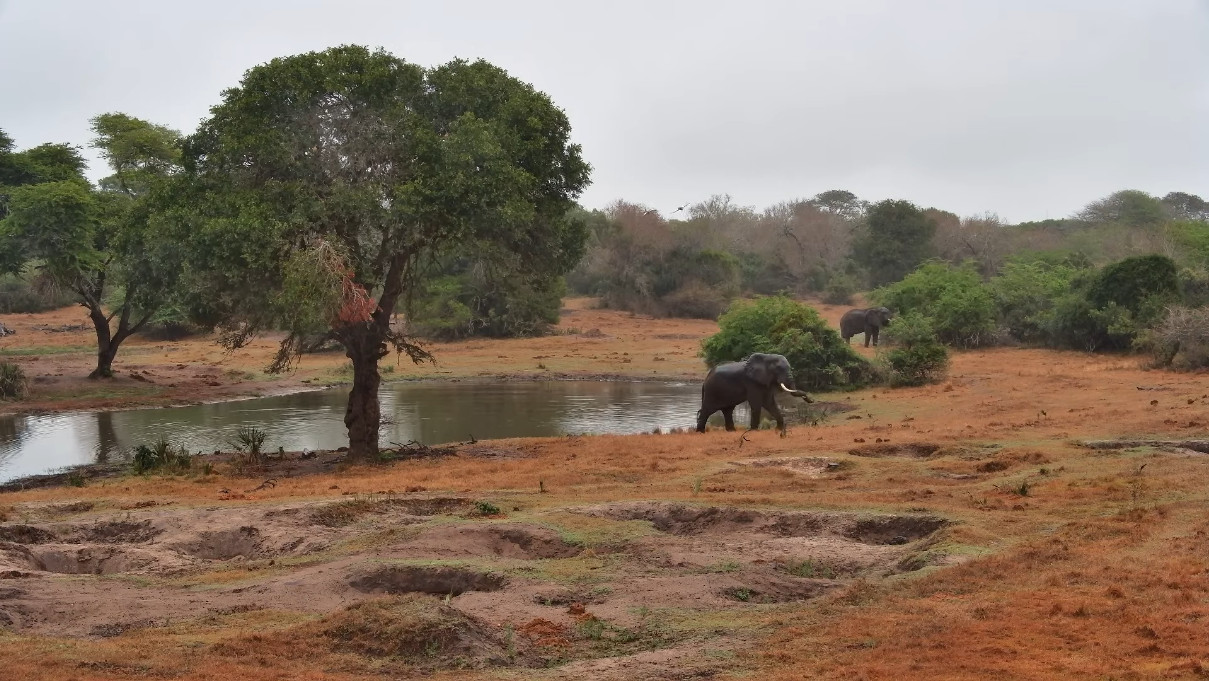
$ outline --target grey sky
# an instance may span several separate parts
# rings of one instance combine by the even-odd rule
[[[1177,189],[1209,197],[1209,0],[1031,0],[763,2],[450,2],[328,1],[228,2],[0,0],[0,124],[23,148],[51,140],[87,145],[89,117],[116,110],[189,132],[246,69],[275,57],[350,43],[380,46],[411,62],[432,66],[456,57],[485,58],[548,94],[566,111],[595,173],[582,203],[601,208],[619,197],[663,210],[723,193],[757,208],[839,187],[867,199],[900,198],[966,215],[992,211],[1011,221],[1062,217],[1117,189],[1134,188],[1159,194]]]

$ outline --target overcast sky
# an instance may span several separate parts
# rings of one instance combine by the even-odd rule
[[[550,95],[569,115],[575,136],[595,172],[581,203],[601,208],[619,197],[664,211],[720,193],[756,208],[840,187],[867,199],[901,198],[967,215],[993,211],[1010,222],[1068,216],[1095,198],[1129,187],[1160,195],[1176,189],[1209,197],[1209,0],[887,0],[811,2],[610,2],[314,0],[169,2],[161,0],[0,0],[0,126],[23,148],[50,141],[88,145],[90,116],[117,110],[191,133],[225,88],[236,85],[247,69],[272,58],[349,43],[379,46],[415,64],[436,65],[457,57],[487,59]],[[104,174],[94,159],[93,178]]]

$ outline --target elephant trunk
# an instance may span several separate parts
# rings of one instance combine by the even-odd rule
[[[813,403],[813,400],[803,391],[788,388],[783,382],[779,384],[782,390],[795,396],[803,398],[807,403]]]

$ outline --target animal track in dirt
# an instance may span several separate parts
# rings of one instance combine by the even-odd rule
[[[506,523],[486,525],[444,525],[428,529],[414,539],[393,548],[411,555],[456,556],[494,556],[519,559],[548,559],[573,557],[582,552],[582,547],[566,542],[554,531],[547,528],[521,524]]]
[[[873,443],[850,449],[848,453],[855,456],[872,457],[895,457],[928,458],[937,453],[942,448],[939,444],[923,442],[905,443],[890,443]]]
[[[621,520],[646,520],[662,532],[677,535],[752,533],[784,537],[809,537],[827,534],[836,534],[865,544],[902,544],[923,538],[948,524],[945,519],[930,516],[888,515],[870,517],[854,513],[819,513],[803,511],[769,511],[729,507],[701,506],[661,502],[638,502],[605,505],[571,510],[587,514]]]
[[[425,566],[390,566],[365,573],[350,580],[350,586],[364,593],[383,593],[390,594],[421,593],[456,596],[468,591],[496,591],[507,585],[507,579],[501,575],[478,572],[466,569],[446,566],[429,567]]]

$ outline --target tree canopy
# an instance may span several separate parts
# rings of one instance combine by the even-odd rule
[[[263,329],[279,327],[289,332],[272,369],[283,369],[317,334],[340,341],[353,364],[354,378],[345,418],[354,460],[377,453],[379,420],[377,361],[393,347],[420,362],[429,354],[389,320],[395,307],[418,291],[439,258],[472,243],[513,254],[516,269],[541,269],[551,262],[575,261],[586,234],[583,224],[568,218],[576,197],[588,181],[589,167],[570,138],[569,121],[547,96],[485,61],[455,61],[427,70],[383,51],[344,46],[278,59],[249,70],[239,86],[229,89],[185,146],[186,175],[179,184],[171,219],[189,254],[184,269],[196,311],[209,322],[223,326],[233,348]]]
[[[112,363],[122,342],[147,322],[169,292],[173,270],[155,255],[170,245],[151,239],[145,202],[155,179],[167,175],[179,157],[179,133],[121,114],[105,114],[92,120],[98,146],[119,178],[95,191],[83,177],[84,161],[74,146],[46,143],[23,152],[11,153],[11,141],[0,140],[0,164],[9,178],[15,176],[19,186],[5,190],[7,215],[0,223],[0,264],[6,272],[18,272],[32,264],[46,283],[71,291],[88,311],[97,335],[98,359],[92,377],[111,377]],[[111,127],[112,121],[121,121],[121,127]]]
[[[876,286],[899,281],[932,254],[932,238],[936,230],[936,224],[927,214],[909,201],[895,200],[887,200],[874,204],[868,211],[865,231],[853,242],[853,257],[868,270],[871,282]]]

